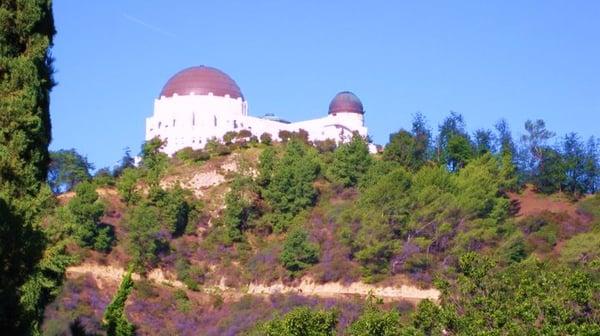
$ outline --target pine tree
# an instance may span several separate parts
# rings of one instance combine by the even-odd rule
[[[129,336],[135,334],[135,326],[127,320],[124,311],[126,301],[133,287],[132,273],[130,270],[125,276],[122,281],[119,288],[112,301],[107,307],[104,314],[104,327],[106,330],[108,336]]]
[[[43,247],[43,237],[36,224],[39,212],[40,190],[46,178],[49,159],[48,145],[51,139],[51,130],[49,110],[50,91],[54,84],[52,80],[52,59],[49,52],[55,32],[50,0],[5,0],[0,3],[0,79],[0,266],[0,330],[6,334],[18,334],[31,333],[33,320],[41,317],[24,313],[20,305],[21,297],[42,297],[37,293],[32,293],[30,288],[19,289],[31,275],[37,262],[41,258]]]

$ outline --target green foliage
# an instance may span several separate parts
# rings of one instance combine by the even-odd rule
[[[447,146],[447,163],[452,171],[457,171],[466,165],[473,156],[474,151],[472,146],[468,138],[462,135],[457,134],[450,137]]]
[[[585,267],[587,263],[591,262],[600,256],[600,233],[596,232],[588,232],[579,234],[566,241],[565,245],[562,248],[560,254],[560,260],[572,266]]]
[[[134,204],[140,200],[141,196],[137,188],[141,174],[140,175],[140,171],[134,168],[125,168],[122,172],[120,177],[117,182],[116,186],[120,196],[123,201],[129,205]]]
[[[368,182],[361,189],[361,193],[355,206],[346,211],[342,217],[345,239],[352,248],[353,256],[363,265],[363,274],[367,280],[376,280],[379,275],[390,273],[390,260],[394,255],[402,254],[401,263],[395,266],[411,272],[424,271],[435,264],[428,252],[450,252],[458,255],[470,249],[473,244],[491,243],[498,238],[498,225],[504,221],[508,214],[509,203],[499,192],[504,182],[498,178],[501,166],[496,158],[488,153],[473,160],[457,173],[452,173],[442,166],[424,166],[413,174],[409,174],[404,168],[376,161],[363,180]],[[457,230],[461,226],[466,229]]]
[[[329,166],[328,175],[331,176],[332,180],[347,187],[356,185],[363,174],[365,174],[369,167],[372,161],[367,144],[361,136],[357,134],[355,134],[350,142],[340,145],[335,151],[333,155],[333,160]]]
[[[390,141],[386,146],[383,153],[383,159],[387,161],[393,161],[410,170],[418,169],[424,162],[424,156],[422,153],[423,149],[417,146],[417,141],[409,131],[401,130],[398,132],[390,135]]]
[[[177,185],[175,187],[165,190],[159,187],[155,187],[150,190],[148,198],[148,204],[155,206],[159,209],[160,220],[162,227],[175,236],[181,235],[185,230],[188,224],[190,216],[191,208],[190,202],[187,200],[191,198],[190,190],[186,190]]]
[[[48,172],[48,182],[54,193],[69,191],[79,183],[85,181],[89,181],[91,178],[90,170],[94,169],[93,165],[89,163],[86,157],[80,154],[74,149],[68,150],[61,150],[49,153],[51,160]]]
[[[174,154],[177,158],[185,162],[194,163],[208,160],[210,157],[209,153],[200,149],[195,150],[191,147],[185,147]]]
[[[100,227],[100,219],[104,212],[105,206],[99,198],[95,189],[95,185],[90,182],[82,182],[76,186],[75,191],[76,195],[70,200],[66,207],[70,215],[72,231],[75,238],[80,246],[85,247],[96,247],[97,249],[105,251],[109,249],[112,241],[107,227],[103,228]]]
[[[309,242],[307,233],[301,229],[296,229],[290,232],[289,232],[284,243],[280,258],[283,266],[293,274],[294,274],[318,262],[319,254],[319,250],[318,246],[310,242]]]
[[[195,291],[199,290],[199,286],[204,282],[204,278],[206,271],[205,269],[195,265],[191,265],[187,258],[179,256],[175,263],[175,270],[177,275],[177,279],[183,282],[190,289]]]
[[[593,281],[589,274],[582,271],[574,271],[561,267],[556,267],[534,260],[529,260],[501,269],[494,268],[486,261],[473,254],[460,260],[465,276],[459,278],[455,294],[448,300],[443,300],[440,308],[425,301],[420,304],[414,318],[414,325],[427,334],[437,334],[442,328],[452,335],[496,334],[527,335],[536,334],[553,335],[596,334],[600,332],[598,315],[591,312],[600,308],[595,298],[600,292],[598,284]]]
[[[127,320],[125,313],[125,303],[134,285],[132,278],[132,273],[130,270],[123,279],[118,290],[110,304],[106,308],[103,319],[103,324],[108,336],[124,336],[135,335],[135,326]]]
[[[51,129],[49,109],[50,91],[54,84],[52,77],[52,58],[49,51],[52,45],[55,32],[51,2],[28,0],[7,0],[0,3],[0,125],[0,264],[2,268],[0,275],[0,328],[4,334],[23,334],[35,332],[37,321],[41,321],[42,315],[33,316],[23,312],[27,307],[20,307],[20,297],[22,293],[18,290],[31,276],[35,276],[36,265],[42,256],[44,245],[43,235],[38,226],[39,216],[43,209],[39,207],[40,190],[46,181],[49,158],[48,146],[51,140]]]
[[[335,328],[337,324],[337,313],[333,311],[318,310],[314,311],[306,307],[301,307],[293,310],[283,316],[274,318],[274,319],[259,326],[256,334],[260,335],[271,336],[289,335],[290,336],[326,336],[335,334]]]
[[[276,214],[280,214],[285,219],[277,223],[276,230],[281,230],[285,229],[287,225],[287,221],[307,207],[313,205],[316,199],[317,193],[313,186],[313,182],[317,176],[320,167],[316,161],[316,152],[314,148],[310,148],[297,139],[293,138],[287,144],[282,157],[275,162],[272,174],[270,178],[265,174],[264,178],[269,181],[262,193],[265,198]],[[265,163],[261,170],[261,176],[263,176],[263,171],[269,173]]]
[[[162,175],[167,166],[168,160],[168,156],[161,151],[167,143],[156,136],[155,138],[149,140],[143,144],[141,153],[142,155],[141,167],[145,173],[145,179],[150,187],[158,186]]]
[[[534,187],[540,192],[548,194],[560,191],[566,180],[565,169],[565,165],[559,152],[551,148],[541,148],[540,153],[539,166],[536,174],[533,179]]]
[[[135,267],[143,269],[153,266],[157,260],[158,254],[167,244],[167,237],[161,232],[160,214],[158,208],[143,203],[135,207],[127,214],[126,221],[127,227],[129,231],[127,248],[132,258],[132,262]]]
[[[367,304],[364,311],[349,327],[346,332],[349,336],[394,336],[407,335],[406,330],[403,334],[400,319],[400,314],[395,310],[385,311],[380,308],[372,297],[367,299]]]
[[[225,208],[221,217],[222,222],[225,227],[227,239],[227,243],[236,242],[241,242],[243,239],[243,233],[248,229],[249,221],[252,215],[252,202],[248,198],[248,194],[254,191],[250,180],[241,176],[237,176],[232,183],[230,192],[225,197]]]

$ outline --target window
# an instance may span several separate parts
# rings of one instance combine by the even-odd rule
[[[159,120],[158,127],[160,129],[162,124]]]
[[[194,127],[195,123],[195,113],[193,113],[192,118],[192,124]]]
[[[235,119],[233,122],[234,126],[234,129],[237,129],[237,122]]]
[[[216,128],[217,124],[217,120],[216,116],[212,116],[214,117],[214,125]]]
[[[173,128],[175,125],[176,121],[177,120],[173,119]]]

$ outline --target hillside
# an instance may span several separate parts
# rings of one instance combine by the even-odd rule
[[[490,155],[483,155],[454,174],[431,164],[409,169],[378,156],[370,156],[359,139],[335,151],[310,147],[295,139],[286,144],[230,146],[229,150],[217,148],[211,156],[187,151],[169,159],[158,152],[159,144],[147,144],[145,161],[140,168],[127,168],[116,179],[97,178],[91,191],[82,187],[58,196],[59,210],[47,220],[51,228],[74,213],[89,206],[84,201],[103,205],[98,227],[108,228],[111,243],[98,249],[98,238],[87,247],[75,239],[67,239],[68,251],[78,259],[67,268],[67,279],[55,301],[45,311],[44,333],[57,335],[75,326],[89,333],[101,332],[104,310],[115,293],[127,269],[133,267],[134,290],[126,301],[125,316],[137,329],[138,334],[231,335],[254,330],[255,324],[300,306],[337,310],[339,333],[372,307],[371,295],[382,300],[375,311],[400,311],[399,323],[412,324],[427,305],[414,309],[421,300],[443,305],[469,298],[462,285],[476,273],[468,273],[468,267],[484,267],[492,278],[521,263],[524,270],[537,267],[539,272],[562,272],[560,267],[575,267],[593,261],[599,248],[597,195],[576,200],[561,194],[543,195],[526,186],[518,190],[503,193],[502,164]],[[475,251],[482,259],[471,259]],[[481,274],[472,280],[482,281]]]

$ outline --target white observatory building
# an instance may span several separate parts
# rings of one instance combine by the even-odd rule
[[[292,132],[302,129],[308,132],[310,141],[332,139],[339,143],[348,141],[355,132],[366,138],[367,130],[364,124],[364,110],[361,102],[355,94],[346,91],[338,93],[329,104],[328,114],[321,118],[296,122],[289,122],[268,114],[262,117],[248,116],[248,104],[239,87],[233,79],[220,70],[205,66],[197,66],[182,70],[169,79],[154,102],[154,114],[146,120],[146,140],[159,137],[167,142],[164,152],[170,155],[185,147],[196,149],[203,149],[209,139],[221,140],[226,132],[246,130],[259,137],[264,133],[269,133],[274,140],[279,140],[278,133],[283,130]],[[375,145],[369,144],[370,151],[375,151]]]

